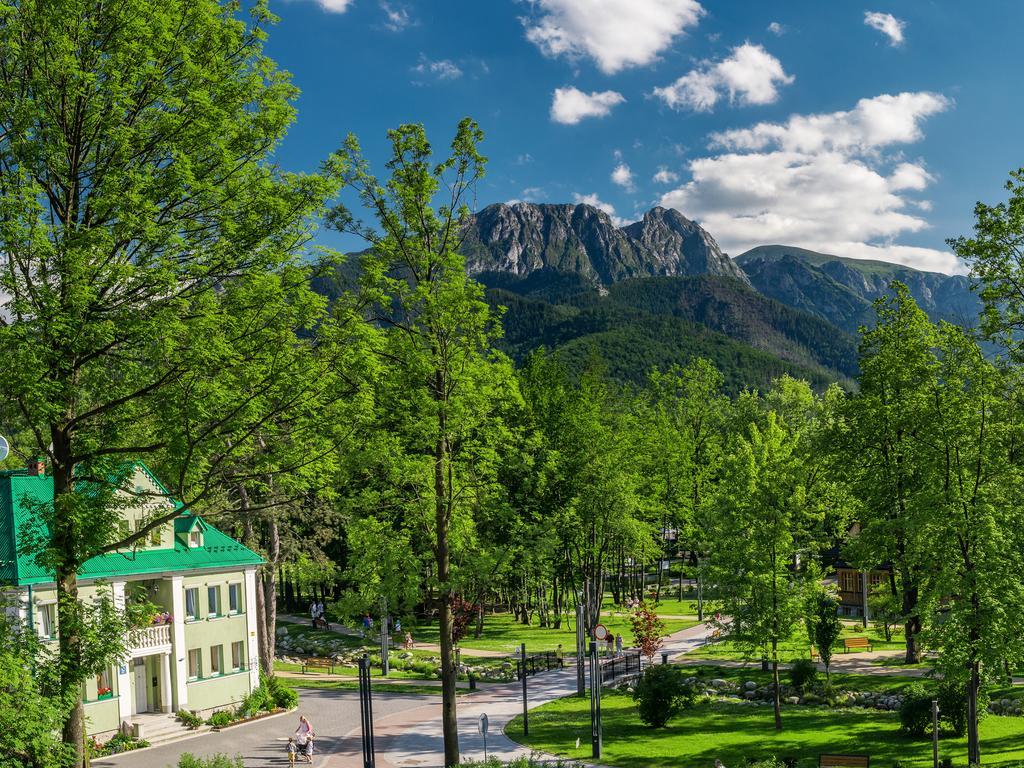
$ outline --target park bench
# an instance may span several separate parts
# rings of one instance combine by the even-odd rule
[[[324,658],[308,658],[303,661],[301,672],[305,675],[309,669],[326,669],[328,674],[333,674],[333,666],[334,662],[330,659]]]
[[[844,639],[844,653],[853,650],[866,650],[871,651],[872,647],[869,638],[865,637],[853,637]]]
[[[862,755],[839,755],[821,754],[819,757],[819,768],[869,768],[870,756]]]
[[[810,656],[811,660],[818,659],[820,655],[817,648],[813,644],[810,647]]]

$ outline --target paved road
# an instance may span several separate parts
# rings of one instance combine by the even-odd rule
[[[93,768],[173,768],[182,754],[188,752],[202,757],[220,753],[231,755],[242,754],[246,768],[287,768],[286,740],[295,730],[299,714],[305,714],[311,721],[317,734],[317,757],[314,761],[314,768],[326,768],[330,765],[361,765],[361,749],[358,731],[360,718],[358,692],[305,689],[300,691],[300,705],[297,713],[289,713],[226,729],[219,733],[208,733],[165,745],[92,761]],[[440,696],[374,693],[374,715],[376,719],[419,708],[432,701],[437,702],[433,705],[440,713]]]
[[[378,719],[375,728],[378,765],[400,768],[431,768],[444,765],[439,702],[431,706],[401,711]],[[528,755],[530,750],[507,738],[503,731],[510,720],[522,712],[521,688],[519,682],[505,685],[495,685],[480,693],[458,701],[458,727],[461,754],[466,758],[483,759],[483,742],[477,727],[481,712],[488,715],[490,727],[487,744],[489,754],[504,760],[520,755]],[[574,693],[576,689],[576,675],[575,666],[561,670],[539,674],[529,680],[528,705],[530,709]],[[706,625],[700,625],[675,633],[667,638],[663,649],[673,655],[683,653],[705,643],[711,631]],[[344,768],[345,764],[338,761],[337,768]],[[336,768],[334,764],[322,768]]]

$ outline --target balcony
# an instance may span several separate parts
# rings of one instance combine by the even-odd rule
[[[171,624],[161,624],[132,630],[130,638],[131,657],[145,656],[154,653],[168,651],[171,645]]]

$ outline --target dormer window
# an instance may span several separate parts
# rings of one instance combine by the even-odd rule
[[[190,548],[195,548],[202,547],[203,544],[202,533],[199,529],[194,529],[188,533],[188,544]]]

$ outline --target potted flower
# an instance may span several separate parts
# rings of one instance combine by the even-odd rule
[[[97,693],[97,697],[99,700],[106,699],[112,697],[112,691],[111,687],[99,687]]]

